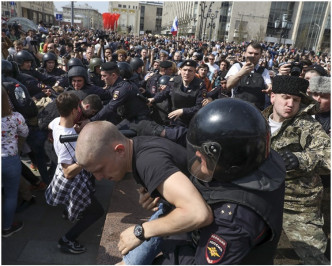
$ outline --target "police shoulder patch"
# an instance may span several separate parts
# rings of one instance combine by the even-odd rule
[[[117,89],[115,92],[114,90],[113,96],[113,100],[114,100],[118,99],[119,95],[119,91]]]
[[[222,259],[225,254],[227,245],[227,242],[219,236],[215,234],[212,234],[206,246],[205,255],[206,260],[208,264],[214,264],[218,263]]]
[[[173,76],[172,79],[171,77],[169,81],[174,81],[174,80]]]

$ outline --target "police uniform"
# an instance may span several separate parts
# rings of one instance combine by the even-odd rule
[[[38,71],[43,74],[51,76],[55,76],[57,77],[62,75],[66,73],[65,71],[59,68],[55,67],[51,72],[47,72],[46,68],[39,68]]]
[[[119,77],[112,86],[108,86],[107,91],[108,89],[112,97],[108,104],[104,106],[104,108],[93,117],[92,116],[91,121],[106,120],[116,124],[118,123],[118,117],[117,112],[119,107],[121,107],[121,114],[122,118],[126,119],[130,122],[137,120],[142,120],[149,119],[149,110],[146,103],[138,97],[139,91],[137,87]],[[116,63],[112,62],[102,64],[102,70],[106,70],[105,71],[113,69],[118,68]]]
[[[206,87],[204,82],[200,79],[195,76],[193,80],[190,83],[188,87],[185,87],[181,76],[176,76],[170,80],[169,84],[170,86],[163,91],[155,95],[154,99],[156,103],[161,102],[166,99],[170,96],[172,104],[172,110],[183,109],[183,115],[179,118],[185,125],[189,124],[190,120],[194,115],[202,106],[202,101],[206,96]],[[196,67],[196,63],[192,60],[186,60],[181,64],[181,68],[185,66],[189,66]]]
[[[32,76],[37,79],[38,79],[38,81],[42,82],[47,85],[52,86],[56,83],[56,78],[54,76],[46,74],[43,74],[35,70],[20,70],[21,73],[27,74]]]
[[[101,79],[101,75],[99,75],[93,72],[88,71],[88,75],[89,77],[90,83],[99,87],[103,87],[105,86],[105,82],[102,80]]]

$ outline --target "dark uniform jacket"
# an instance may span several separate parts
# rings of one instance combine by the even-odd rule
[[[103,87],[105,86],[105,82],[102,80],[101,79],[101,75],[99,75],[93,72],[88,71],[88,75],[89,77],[90,83],[99,87]]]
[[[165,255],[163,260],[158,262],[162,264],[196,264],[200,265],[213,264],[245,264],[249,265],[266,264],[273,264],[273,260],[282,230],[282,224],[285,182],[285,175],[286,173],[283,161],[275,151],[271,151],[271,153],[266,161],[261,165],[257,171],[243,178],[235,180],[231,183],[222,183],[217,181],[213,181],[208,183],[202,183],[193,178],[193,182],[196,187],[201,193],[203,197],[211,207],[214,214],[214,222],[209,226],[199,229],[199,235],[196,242],[196,247],[188,245],[185,240],[181,245],[176,246],[176,242],[164,241],[163,246],[171,246],[171,253],[163,251]]]
[[[157,93],[154,97],[156,103],[161,102],[169,97],[171,98],[172,106],[172,110],[183,109],[183,115],[179,118],[184,124],[188,125],[191,119],[195,114],[202,106],[202,101],[206,96],[206,87],[204,82],[200,79],[196,77],[192,80],[187,88],[184,87],[181,75],[170,79],[169,85],[164,91]]]
[[[104,106],[102,110],[98,112],[95,116],[90,119],[91,121],[106,120],[111,122],[117,125],[118,117],[117,112],[119,107],[122,107],[121,114],[122,118],[126,119],[130,121],[136,119],[142,120],[143,119],[147,119],[149,116],[149,110],[147,106],[145,101],[141,100],[137,95],[139,92],[138,87],[125,80],[123,80],[120,76],[113,85],[108,87],[107,89],[112,96],[112,98],[107,105]]]
[[[54,76],[46,74],[43,74],[35,70],[20,70],[21,72],[22,73],[30,75],[34,77],[39,81],[44,83],[45,84],[49,86],[53,86],[55,84],[56,80]]]
[[[38,71],[43,74],[51,76],[60,76],[66,73],[65,71],[59,68],[55,67],[51,72],[46,72],[48,71],[44,68],[39,68]]]

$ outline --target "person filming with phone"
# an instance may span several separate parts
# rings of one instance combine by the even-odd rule
[[[241,62],[233,64],[226,76],[227,84],[227,89],[232,89],[232,98],[239,98],[252,103],[261,110],[263,110],[269,102],[267,94],[271,92],[272,87],[271,85],[272,83],[267,69],[259,65],[259,60],[262,55],[262,46],[258,43],[252,42],[247,45],[245,54],[246,62]]]

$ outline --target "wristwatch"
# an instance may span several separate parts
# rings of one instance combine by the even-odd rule
[[[135,226],[134,230],[134,234],[139,240],[143,241],[147,240],[147,241],[150,239],[146,239],[144,236],[144,227],[143,229],[142,225],[139,224]]]

